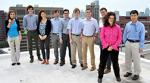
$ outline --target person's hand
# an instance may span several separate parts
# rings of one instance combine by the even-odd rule
[[[83,38],[83,37],[81,34],[80,39],[81,42]]]
[[[10,19],[7,21],[10,23],[13,21]]]
[[[43,35],[45,36],[42,36],[43,40],[46,39],[47,35]]]
[[[19,38],[19,40],[22,41],[22,35],[20,33]]]
[[[74,43],[73,42],[71,38],[70,40],[70,44]]]
[[[43,38],[40,34],[39,37],[42,41],[43,39]]]
[[[94,43],[96,40],[96,36],[94,36],[93,39]]]
[[[141,48],[139,48],[139,53],[142,53],[143,51],[143,49]]]
[[[60,44],[63,44],[63,41],[61,37],[60,40]]]
[[[108,51],[113,51],[111,50],[113,49],[111,45],[108,49]]]

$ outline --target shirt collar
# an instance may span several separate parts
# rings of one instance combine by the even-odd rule
[[[134,24],[131,20],[130,25],[138,25],[139,21],[138,21],[135,23]]]

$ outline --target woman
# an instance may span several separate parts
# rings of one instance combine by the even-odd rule
[[[119,83],[121,81],[120,74],[120,70],[118,61],[119,49],[119,44],[121,43],[122,39],[122,34],[120,26],[116,24],[116,16],[114,12],[108,12],[104,19],[104,26],[101,28],[100,37],[102,44],[102,53],[100,57],[100,63],[98,75],[98,83],[102,83],[103,73],[104,75],[104,70],[106,65],[107,59],[109,56],[110,55],[111,60],[113,64],[113,67],[116,78],[116,79]]]
[[[37,28],[40,40],[40,46],[43,57],[43,61],[42,64],[49,64],[49,60],[50,50],[49,46],[50,40],[50,35],[49,35],[51,31],[51,21],[46,18],[46,14],[44,10],[42,10],[39,12],[38,19],[38,24]],[[45,53],[45,49],[46,47],[46,51]]]
[[[22,39],[20,26],[19,22],[16,18],[15,16],[15,12],[12,10],[10,11],[9,11],[8,15],[8,19],[5,21],[6,33],[9,46],[11,51],[11,55],[12,65],[13,66],[17,64],[18,65],[20,65],[19,59],[20,57],[20,43]]]

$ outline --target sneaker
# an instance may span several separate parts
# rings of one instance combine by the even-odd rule
[[[42,57],[38,57],[39,62],[40,61],[44,61],[40,58]]]
[[[125,73],[124,77],[128,77],[132,75],[132,73],[126,72],[126,75]]]
[[[19,65],[22,63],[18,62],[15,64]]]
[[[96,68],[95,67],[91,67],[90,71],[94,71]]]
[[[77,65],[72,65],[72,68],[75,68],[76,66]]]
[[[107,69],[107,67],[104,71],[104,74],[107,74],[111,72],[111,69]]]
[[[83,70],[87,69],[88,67],[87,66],[83,66],[82,69]]]
[[[139,75],[133,75],[132,80],[138,80],[139,79]]]
[[[56,59],[54,63],[56,65],[58,62]]]
[[[15,66],[16,64],[17,63],[12,63],[12,66]]]

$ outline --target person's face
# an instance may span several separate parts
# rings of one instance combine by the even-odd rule
[[[102,17],[106,16],[107,15],[107,11],[105,10],[101,10],[100,13]]]
[[[13,12],[11,13],[10,14],[10,18],[13,19],[15,18],[15,13]]]
[[[42,18],[46,18],[46,16],[45,12],[42,12],[41,15]]]
[[[57,13],[54,13],[54,17],[58,17],[59,16],[59,12],[55,12]]]
[[[109,16],[109,17],[108,21],[110,25],[113,25],[115,19],[114,16]]]
[[[33,9],[31,8],[29,8],[28,11],[29,14],[33,14]]]
[[[74,15],[76,16],[74,17],[79,17],[80,16],[80,12],[78,11],[77,12],[76,11]]]
[[[131,14],[130,17],[132,22],[136,22],[138,19],[138,15],[136,14]]]
[[[92,14],[91,11],[92,10],[86,10],[86,17],[89,18],[90,18]]]
[[[63,16],[64,18],[68,18],[69,16],[69,12],[68,11],[64,11]]]

